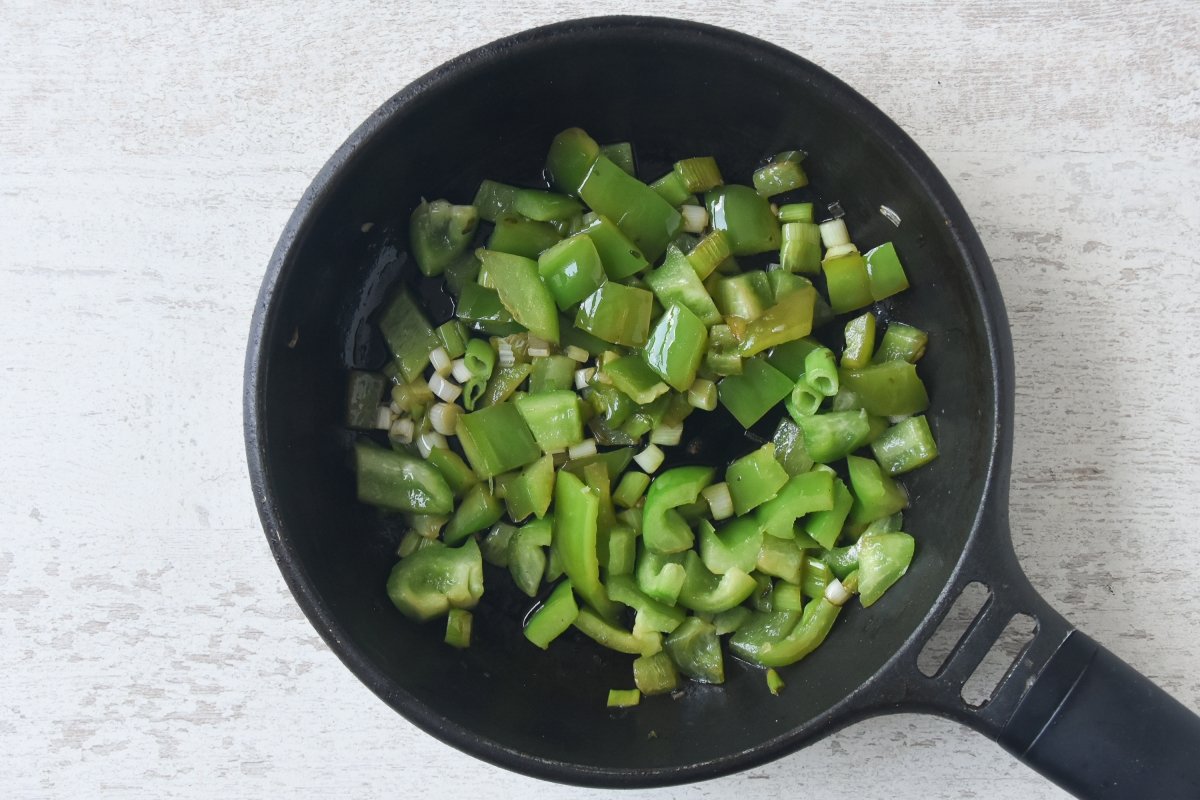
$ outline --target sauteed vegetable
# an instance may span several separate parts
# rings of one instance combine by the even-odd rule
[[[571,630],[631,657],[633,689],[618,687],[607,697],[609,706],[636,706],[640,696],[674,691],[683,678],[721,684],[727,653],[768,669],[765,680],[774,694],[785,685],[775,669],[794,663],[818,648],[853,597],[868,608],[906,573],[916,541],[902,529],[909,496],[895,478],[937,458],[937,447],[925,411],[930,403],[917,369],[928,338],[913,326],[878,319],[872,305],[909,287],[899,256],[890,242],[861,252],[842,221],[798,197],[808,182],[802,151],[779,152],[753,173],[751,185],[727,183],[713,157],[686,157],[651,183],[637,178],[630,144],[601,145],[576,127],[554,137],[547,159],[548,188],[523,188],[484,179],[470,205],[422,201],[410,217],[409,250],[423,276],[443,281],[456,302],[452,319],[430,321],[408,287],[400,288],[378,319],[391,359],[381,372],[353,371],[349,379],[347,424],[362,433],[354,447],[359,500],[403,516],[408,526],[385,590],[398,610],[418,622],[445,617],[447,645],[469,647],[473,609],[505,571],[533,606],[522,631],[530,646],[546,649]],[[690,445],[708,415],[731,415],[747,436],[728,441],[728,463],[701,463]]]

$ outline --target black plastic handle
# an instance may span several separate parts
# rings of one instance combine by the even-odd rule
[[[1200,717],[1103,647],[1075,629],[1034,590],[1019,567],[1007,537],[996,536],[966,560],[947,591],[948,601],[939,604],[943,616],[962,589],[976,580],[990,588],[990,597],[936,674],[929,678],[917,669],[918,645],[892,665],[887,682],[894,691],[877,694],[862,710],[867,713],[918,709],[957,719],[993,739],[1037,771],[1084,800],[1200,800]],[[962,689],[1015,614],[1026,614],[1036,619],[1036,634],[985,703],[974,707],[963,700]]]
[[[1200,799],[1200,718],[1140,673],[1083,634],[1074,631],[1039,673],[998,738],[1003,746],[1039,772],[1079,797],[1101,799],[1152,798],[1188,800]]]

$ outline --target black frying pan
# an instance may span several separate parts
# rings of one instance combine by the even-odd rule
[[[921,710],[955,718],[987,735],[1073,793],[1094,798],[1200,798],[1200,719],[1068,623],[1035,593],[1017,565],[1008,533],[1007,500],[1012,434],[1013,354],[1004,307],[985,251],[951,188],[915,144],[874,106],[829,74],[789,52],[728,30],[662,19],[602,18],[557,24],[503,39],[454,60],[410,85],[370,117],[324,167],[292,216],[269,265],[251,329],[246,368],[245,421],[250,474],[265,530],[279,565],[303,610],[332,649],[380,697],[424,730],[480,758],[530,775],[571,783],[624,787],[699,781],[779,757],[856,720],[889,711]],[[905,481],[914,501],[905,525],[918,539],[918,555],[908,575],[871,610],[852,609],[816,654],[783,672],[789,686],[779,699],[765,692],[761,672],[733,661],[724,687],[692,687],[682,699],[652,698],[633,711],[609,711],[603,701],[607,689],[629,684],[628,661],[567,637],[545,654],[525,644],[518,627],[523,609],[496,574],[477,613],[473,646],[462,653],[441,645],[441,625],[412,625],[390,606],[383,589],[396,541],[395,524],[356,503],[341,421],[346,366],[378,366],[383,360],[369,317],[396,280],[413,280],[404,259],[406,219],[421,195],[469,200],[480,178],[536,176],[553,133],[579,124],[602,141],[633,140],[644,176],[655,176],[679,155],[714,154],[726,175],[747,179],[759,156],[799,146],[809,151],[812,184],[843,204],[857,242],[895,241],[915,287],[879,311],[929,330],[930,352],[920,365],[934,404],[929,413],[943,456]],[[960,688],[1016,612],[1036,618],[1037,634],[985,705],[972,708],[961,699]],[[928,678],[916,669],[917,655],[964,586],[974,580],[989,586],[992,596],[936,676]],[[715,447],[727,458],[743,445],[721,438]],[[885,203],[903,220],[897,229],[877,210]],[[448,314],[446,305],[427,291],[431,315]]]

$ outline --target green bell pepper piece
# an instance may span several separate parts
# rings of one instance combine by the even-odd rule
[[[893,244],[889,242],[872,249],[865,254],[866,267],[871,295],[877,301],[896,294],[909,288],[909,283]]]
[[[554,297],[539,276],[537,262],[520,256],[488,250],[480,250],[478,254],[483,266],[495,282],[500,301],[516,321],[536,335],[551,342],[559,342],[559,331],[558,316]]]
[[[893,476],[910,471],[930,462],[939,454],[927,421],[924,416],[915,416],[906,419],[889,428],[870,444],[876,459],[887,474]]]
[[[726,471],[726,478],[734,504],[735,513],[740,516],[769,500],[788,482],[789,476],[774,458],[774,444],[768,443],[757,450],[731,463]]]
[[[470,538],[460,547],[432,546],[419,549],[395,565],[391,571],[387,583],[387,594],[396,608],[412,619],[424,621],[446,614],[451,608],[473,609],[484,592],[483,564],[478,544]]]
[[[697,612],[715,614],[728,610],[739,605],[753,594],[757,586],[756,581],[747,573],[736,567],[731,568],[720,576],[716,576],[706,568],[700,556],[692,549],[685,554],[685,579],[678,598],[678,603]]]
[[[805,361],[809,353],[813,350],[823,346],[812,337],[805,337],[779,345],[772,349],[767,358],[768,363],[777,369],[794,382],[802,379],[805,371]]]
[[[725,317],[737,317],[748,321],[758,318],[772,303],[772,294],[769,280],[765,272],[755,270],[737,275],[719,278],[713,282],[713,298],[721,314]]]
[[[694,382],[707,345],[708,335],[705,325],[695,314],[682,305],[671,304],[652,329],[643,353],[647,365],[672,387],[681,392],[686,392]]]
[[[573,385],[574,373],[579,364],[567,356],[559,355],[551,355],[537,358],[533,361],[529,378],[529,394],[535,394],[560,390],[570,390]]]
[[[443,515],[451,513],[454,507],[454,496],[450,487],[437,469],[425,461],[397,451],[386,449],[365,441],[355,443],[355,463],[358,501],[386,509],[424,514]]]
[[[882,338],[879,348],[874,357],[874,363],[880,363],[899,360],[914,363],[920,359],[924,353],[928,340],[927,334],[919,329],[902,323],[894,322],[889,325]]]
[[[547,157],[546,172],[552,186],[558,190],[573,196],[579,196],[580,188],[593,164],[600,154],[600,145],[580,128],[570,128],[559,133],[553,140]]]
[[[436,447],[431,450],[426,460],[435,467],[447,482],[455,497],[461,497],[465,491],[478,483],[478,478],[462,458],[458,454],[447,448]]]
[[[606,277],[600,256],[591,238],[583,234],[575,234],[544,251],[538,256],[537,265],[539,275],[553,296],[558,308],[564,311],[574,306],[597,290],[605,281]]]
[[[649,263],[634,243],[608,218],[599,214],[586,224],[581,233],[591,239],[600,257],[605,273],[610,280],[619,281],[634,275],[649,267]]]
[[[779,249],[781,242],[780,224],[771,209],[769,202],[750,187],[739,185],[727,185],[706,192],[705,203],[709,212],[713,230],[722,230],[728,234],[732,253],[736,256],[750,255]]]
[[[768,644],[776,644],[790,634],[802,617],[801,611],[766,611],[754,612],[737,630],[729,642],[731,652],[743,659],[760,664],[760,655]]]
[[[675,666],[666,652],[661,651],[652,655],[639,657],[633,661],[634,682],[638,690],[647,696],[671,692],[677,688],[679,679]]]
[[[613,619],[617,608],[609,599],[600,580],[597,535],[599,501],[595,494],[574,475],[566,470],[559,470],[556,480],[553,547],[567,576],[575,590],[586,603],[607,619]]]
[[[801,165],[805,155],[802,151],[784,151],[774,156],[769,163],[755,171],[753,175],[753,185],[760,196],[769,197],[797,189],[808,185],[808,178]]]
[[[479,479],[486,479],[525,465],[541,457],[542,452],[516,406],[510,403],[499,403],[460,417],[458,421],[457,435],[467,458]]]
[[[472,628],[473,615],[465,609],[451,608],[447,615],[447,622],[444,640],[446,644],[460,649],[469,647]]]
[[[915,542],[912,536],[901,532],[894,533],[864,534],[858,542],[858,565],[860,598],[863,606],[868,607],[875,603],[881,595],[906,573],[914,554]]]
[[[904,361],[888,361],[856,370],[843,370],[839,372],[840,384],[849,392],[853,393],[863,408],[872,415],[885,417],[910,415],[925,411],[929,405],[929,399],[924,384],[918,376],[915,365]]]
[[[776,459],[790,476],[795,476],[808,472],[814,464],[804,447],[803,436],[799,428],[792,420],[785,417],[780,420],[773,435],[772,440],[776,447],[775,455]]]
[[[443,531],[443,540],[449,545],[457,544],[471,534],[489,528],[501,519],[504,512],[504,505],[490,492],[485,484],[477,483],[466,494]]]
[[[470,338],[466,328],[459,320],[452,320],[437,327],[435,331],[443,347],[451,359],[459,358],[465,355],[466,342]]]
[[[613,493],[613,499],[616,504],[626,508],[634,508],[642,498],[651,481],[650,476],[641,472],[631,471],[624,474],[621,478],[616,489]]]
[[[804,603],[804,593],[800,585],[779,581],[774,584],[772,591],[772,612],[779,612],[790,611],[797,612],[802,611]]]
[[[479,217],[490,222],[495,222],[499,217],[515,214],[514,204],[519,188],[486,179],[480,183],[472,204],[477,210]]]
[[[380,330],[406,381],[412,381],[422,376],[430,355],[441,343],[421,309],[406,289],[401,289],[386,308],[379,322]]]
[[[664,603],[671,605],[676,603],[686,575],[682,555],[674,554],[670,555],[660,554],[643,547],[639,554],[635,571],[635,577],[639,589],[649,596]]]
[[[545,650],[553,640],[570,628],[580,612],[568,579],[556,586],[544,603],[529,617],[524,629],[524,636],[537,647]]]
[[[749,357],[769,348],[807,336],[813,329],[813,315],[817,294],[815,288],[808,286],[788,294],[748,324],[739,351],[743,357]]]
[[[832,474],[824,471],[814,471],[791,477],[775,497],[759,506],[755,513],[757,522],[764,532],[772,536],[789,539],[794,538],[794,525],[799,518],[813,512],[829,510],[833,508],[835,500]]]
[[[553,456],[546,455],[525,467],[518,477],[511,481],[507,486],[504,499],[509,516],[515,521],[520,522],[532,515],[540,519],[545,516],[552,500],[555,481]]]
[[[804,532],[826,550],[833,548],[841,532],[854,501],[853,496],[842,480],[833,479],[834,503],[832,508],[809,515],[804,521]]]
[[[718,394],[720,402],[738,421],[745,428],[751,427],[791,392],[794,384],[762,358],[750,358],[743,362],[741,374],[725,377],[718,385]]]
[[[552,545],[554,524],[551,517],[532,521],[521,527],[513,534],[508,547],[507,555],[508,567],[513,580],[520,590],[530,597],[536,596],[547,567],[546,548]]]
[[[537,443],[545,453],[561,452],[583,440],[583,423],[580,399],[572,390],[557,390],[523,396],[513,401]]]
[[[601,463],[606,466],[611,481],[619,476],[627,467],[633,456],[633,447],[623,447],[568,461],[562,468],[582,479],[587,466],[594,463]]]
[[[641,693],[637,688],[624,690],[614,689],[609,690],[607,697],[606,706],[610,708],[626,708],[636,706],[640,703]]]
[[[641,348],[647,341],[654,298],[649,291],[609,281],[580,303],[575,320],[576,326],[601,339],[615,344]]]
[[[608,621],[588,608],[581,608],[573,624],[579,630],[602,646],[619,652],[636,655],[651,655],[662,650],[662,638],[660,633],[652,631],[629,632]]]
[[[515,322],[512,316],[501,302],[498,292],[475,283],[469,283],[464,285],[458,297],[456,308],[456,315],[473,330],[490,335],[505,336],[522,331],[522,327]],[[423,363],[417,372],[424,369]]]
[[[698,465],[667,470],[654,479],[647,492],[643,515],[642,536],[646,547],[655,553],[675,553],[690,549],[694,540],[692,531],[676,509],[696,501],[701,491],[711,483],[716,470]]]
[[[673,303],[677,303],[685,307],[701,320],[705,326],[711,326],[721,321],[721,314],[685,254],[673,245],[669,247],[663,264],[646,275],[645,280],[663,307],[667,308]]]
[[[568,219],[581,213],[583,208],[577,199],[564,195],[537,189],[517,189],[514,196],[513,211],[531,220],[548,222]]]
[[[688,190],[681,177],[672,170],[650,184],[650,188],[654,191],[665,201],[673,207],[677,208],[684,204],[690,195]]]
[[[612,385],[594,384],[585,390],[584,398],[590,404],[596,415],[603,419],[605,423],[612,427],[621,426],[638,405],[626,394]]]
[[[483,559],[488,563],[501,568],[508,568],[508,548],[511,541],[518,528],[505,522],[498,522],[479,543]]]
[[[625,576],[633,574],[636,562],[636,547],[637,537],[634,530],[624,525],[617,525],[609,530],[608,537],[607,559],[605,565],[605,574],[609,580],[617,576]]]
[[[794,540],[764,535],[756,564],[757,570],[761,573],[779,578],[790,583],[800,584],[803,576],[804,554]]]
[[[388,384],[387,378],[379,373],[356,370],[351,370],[347,384],[346,423],[348,428],[364,430],[375,430],[378,409]]]
[[[871,293],[866,261],[860,253],[855,251],[832,258],[826,258],[821,265],[825,276],[829,302],[834,312],[839,314],[855,310],[870,305],[874,300]]]
[[[694,616],[689,618],[667,638],[664,648],[679,671],[691,678],[700,682],[717,684],[724,683],[724,661],[719,639],[712,624]]]
[[[610,218],[649,260],[657,260],[682,226],[682,218],[679,212],[644,183],[626,173],[605,157],[597,156],[579,188],[579,196],[595,213]]]
[[[870,311],[846,323],[844,335],[845,345],[841,357],[840,364],[843,369],[860,369],[869,365],[875,350],[876,326],[876,318]]]
[[[700,521],[700,533],[699,552],[703,563],[708,571],[716,575],[723,575],[734,569],[747,573],[751,572],[756,566],[762,544],[763,532],[757,521],[752,517],[748,516],[732,519],[719,532],[706,520]]]
[[[615,163],[630,175],[636,175],[633,147],[629,141],[606,144],[600,146],[600,153]]]
[[[628,575],[617,575],[609,578],[606,588],[610,599],[634,609],[637,613],[639,623],[638,627],[663,633],[671,633],[683,623],[687,615],[685,611],[657,600],[642,592],[637,586],[633,578]]]
[[[766,642],[754,656],[754,660],[763,666],[772,667],[786,666],[802,659],[818,647],[825,639],[841,611],[841,607],[833,604],[823,597],[811,602],[806,606],[799,621],[788,634],[779,640]]]
[[[805,556],[802,574],[801,588],[804,595],[813,599],[822,597],[828,584],[833,580],[834,575],[830,567],[822,559],[812,556]]]
[[[738,606],[714,616],[712,622],[718,636],[736,632],[748,621],[754,612],[745,606]]]
[[[814,415],[793,417],[803,433],[805,451],[814,462],[827,464],[845,457],[866,444],[871,432],[867,412],[860,409],[856,411],[832,411]]]
[[[908,506],[908,498],[903,488],[891,478],[883,474],[881,467],[872,459],[849,456],[847,462],[851,488],[855,498],[849,517],[850,524],[854,526],[863,526],[875,520],[892,515]]]
[[[477,210],[472,206],[456,206],[445,200],[436,200],[431,203],[422,200],[410,217],[409,232],[410,249],[421,272],[427,276],[441,275],[448,264],[452,262],[470,246],[479,218]]]
[[[550,223],[534,221],[515,215],[507,215],[497,219],[485,246],[487,250],[514,255],[536,260],[540,253],[553,246],[563,238]]]
[[[640,357],[636,355],[621,356],[603,367],[603,373],[608,376],[612,386],[638,404],[650,404],[670,390],[662,381],[657,373]]]

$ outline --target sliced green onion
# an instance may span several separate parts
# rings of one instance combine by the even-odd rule
[[[835,218],[819,224],[819,228],[822,242],[827,249],[841,245],[849,244],[851,240],[844,220],[840,218]]]
[[[643,451],[634,456],[633,460],[647,473],[654,473],[661,466],[665,459],[665,455],[660,448],[653,444],[649,444]]]
[[[697,193],[706,192],[724,183],[723,179],[715,159],[711,157],[694,157],[677,161],[674,166],[674,173],[678,175],[688,192]]]
[[[631,707],[639,704],[641,696],[641,692],[636,689],[622,690],[613,689],[608,692],[607,707]]]
[[[713,520],[724,520],[734,515],[734,506],[728,483],[720,482],[706,488],[700,492],[708,504]]]
[[[695,205],[681,205],[680,212],[683,218],[683,231],[696,234],[703,232],[708,225],[709,221],[709,215],[707,210],[703,206]]]
[[[718,392],[716,384],[709,379],[698,378],[688,390],[688,401],[691,406],[706,411],[711,411],[715,409],[718,401]]]
[[[813,203],[794,203],[784,205],[779,208],[777,214],[781,223],[813,223]]]
[[[458,608],[453,608],[448,611],[446,629],[444,639],[445,643],[453,647],[460,648],[469,647],[471,637],[473,616],[470,611]]]

